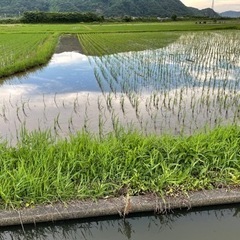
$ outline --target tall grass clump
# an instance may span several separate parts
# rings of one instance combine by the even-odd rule
[[[91,198],[118,196],[123,186],[127,187],[129,195],[142,194],[149,192],[165,195],[194,190],[209,189],[240,184],[240,128],[236,126],[218,127],[206,134],[199,133],[192,136],[175,136],[165,135],[161,136],[153,135],[146,136],[136,131],[127,131],[120,128],[117,134],[110,133],[101,138],[83,131],[71,136],[67,139],[56,139],[49,131],[33,132],[22,131],[21,137],[16,146],[8,146],[6,142],[0,143],[0,207],[21,207],[35,204]]]

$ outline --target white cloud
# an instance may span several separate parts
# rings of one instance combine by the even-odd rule
[[[65,52],[58,54],[54,54],[51,60],[49,65],[51,66],[56,65],[71,65],[73,63],[79,62],[88,61],[88,59],[86,55],[81,54],[77,52]]]
[[[9,85],[5,84],[6,85],[1,86],[0,91],[0,95],[3,100],[7,102],[10,99],[16,98],[20,98],[20,97],[32,92],[35,90],[36,90],[36,86],[30,84],[16,85],[18,86],[13,85]]]

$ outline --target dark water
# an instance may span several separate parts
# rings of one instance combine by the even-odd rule
[[[158,239],[170,240],[171,239],[185,240],[189,239],[200,240],[211,240],[215,239],[222,240],[231,239],[235,240],[239,239],[240,233],[240,205],[231,206],[218,208],[206,208],[202,210],[198,209],[189,211],[176,211],[173,213],[168,213],[161,215],[134,215],[124,220],[119,218],[101,219],[93,219],[86,221],[81,220],[75,221],[67,221],[52,223],[24,226],[24,230],[20,227],[0,228],[0,239],[8,240],[13,239],[42,239],[53,240],[51,239],[62,240],[85,239],[90,240],[94,239],[99,240],[111,239],[118,240],[135,240]]]

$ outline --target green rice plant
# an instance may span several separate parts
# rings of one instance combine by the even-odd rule
[[[228,96],[238,92],[239,84],[238,70],[239,60],[239,39],[237,32],[233,31],[217,31],[213,32],[184,33],[177,40],[177,41],[163,48],[155,50],[147,50],[140,52],[130,52],[90,58],[95,66],[95,74],[101,77],[101,81],[106,86],[105,93],[109,87],[114,94],[117,89],[127,96],[138,118],[139,112],[144,113],[146,111],[151,118],[154,129],[158,129],[162,124],[163,120],[167,125],[164,129],[176,129],[176,123],[178,129],[192,132],[203,127],[207,124],[214,126],[222,119],[221,123],[225,124],[229,122],[237,108],[232,108],[234,99],[228,100]],[[143,97],[148,100],[144,112],[140,107],[139,101],[135,99]],[[96,38],[99,47],[103,48],[107,41],[98,40],[98,36],[89,36],[93,40]],[[150,108],[156,109],[158,118],[154,118],[155,114]],[[163,116],[163,119],[159,119],[159,116]],[[94,41],[90,44],[94,46]],[[231,40],[231,45],[227,44]],[[191,126],[194,122],[195,127]],[[199,116],[203,116],[201,120]],[[231,66],[231,71],[228,65]]]
[[[1,56],[0,67],[0,77],[6,76],[17,72],[24,71],[30,68],[40,65],[45,64],[50,58],[53,53],[57,40],[58,34],[27,34],[15,33],[13,34],[0,34],[0,52]]]
[[[193,22],[163,23],[161,24],[157,23],[111,24],[68,24],[43,24],[39,25],[25,24],[0,24],[0,51],[2,59],[0,62],[0,77],[10,75],[17,72],[27,71],[26,70],[46,63],[50,58],[57,43],[58,37],[62,34],[78,34],[84,52],[93,55],[101,55],[126,51],[132,51],[148,49],[156,49],[167,45],[177,39],[183,31],[197,31],[227,29],[239,29],[238,25],[233,21],[229,21],[221,25],[212,24],[202,25],[197,25]],[[232,61],[236,60],[230,53],[229,55]]]
[[[176,40],[180,35],[179,33],[175,32],[168,33],[156,32],[135,33],[111,33],[105,34],[80,34],[78,35],[80,43],[83,47],[84,53],[90,55],[96,55],[100,56],[103,55],[116,53],[120,52],[137,51],[148,49],[154,49],[163,47]]]
[[[141,22],[131,23],[107,23],[85,24],[87,23],[79,24],[31,24],[0,24],[0,32],[9,33],[14,33],[18,32],[23,33],[63,33],[68,34],[79,33],[90,33],[88,32],[97,33],[111,33],[118,32],[116,33],[137,32],[150,32],[173,31],[203,31],[210,30],[239,29],[239,23],[235,20],[229,20],[222,24],[217,24],[209,22],[209,24],[195,24],[195,21],[188,21],[168,22],[164,23],[154,22],[153,23],[149,22],[145,23]]]

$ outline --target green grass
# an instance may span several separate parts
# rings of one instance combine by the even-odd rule
[[[184,21],[182,22],[177,22],[155,23],[141,23],[111,24],[91,25],[89,31],[98,32],[146,32],[167,31],[200,31],[204,30],[235,29],[240,29],[239,22],[235,22],[231,21],[220,24],[217,24],[209,22],[208,24],[197,24],[193,21],[186,22]]]
[[[150,192],[161,194],[174,194],[191,190],[210,189],[218,187],[235,185],[240,183],[240,127],[234,126],[216,128],[207,134],[198,133],[192,136],[157,136],[153,135],[145,136],[137,132],[128,132],[120,130],[114,134],[110,134],[100,139],[96,136],[82,132],[67,139],[56,140],[49,132],[39,132],[29,133],[23,131],[22,137],[15,147],[10,147],[5,143],[0,143],[0,207],[22,207],[30,205],[58,201],[65,201],[74,199],[99,198],[109,196],[117,196],[119,189],[124,186],[128,186],[128,193],[132,195]]]

